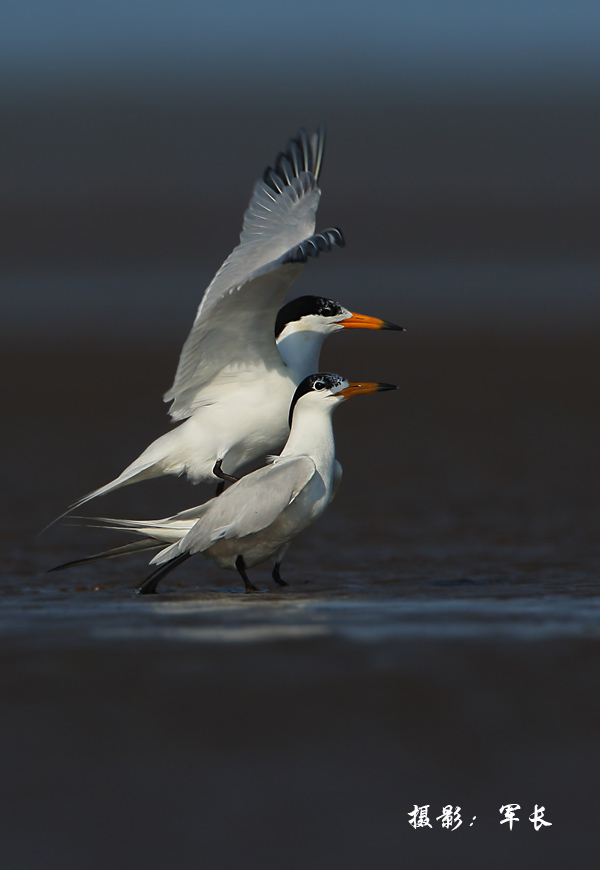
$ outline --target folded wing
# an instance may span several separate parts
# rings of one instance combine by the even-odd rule
[[[217,498],[209,502],[203,516],[181,540],[160,552],[151,562],[160,565],[185,552],[194,553],[204,551],[219,539],[242,538],[261,531],[274,523],[287,507],[293,502],[315,474],[316,468],[314,461],[309,456],[298,456],[289,459],[279,460],[274,464],[262,468],[243,478]]]

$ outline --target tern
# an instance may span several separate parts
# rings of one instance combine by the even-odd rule
[[[319,177],[324,149],[324,129],[321,125],[310,138],[303,129],[256,183],[245,215],[239,244],[227,258],[204,293],[191,330],[182,350],[173,384],[163,399],[172,403],[169,412],[173,421],[181,424],[151,443],[118,477],[75,502],[68,512],[95,498],[132,483],[165,475],[185,475],[194,483],[219,479],[219,492],[226,480],[235,481],[234,472],[244,464],[280,449],[288,434],[288,410],[297,385],[309,374],[318,370],[319,351],[327,335],[350,328],[403,330],[388,321],[351,312],[336,301],[314,296],[301,296],[280,308],[291,286],[304,269],[308,259],[345,243],[340,229],[330,228],[315,234],[316,211],[320,200]]]
[[[271,558],[275,560],[272,578],[281,585],[287,585],[280,575],[281,560],[292,539],[317,519],[330,503],[341,481],[342,469],[335,457],[335,445],[331,418],[336,407],[349,397],[397,388],[394,384],[349,382],[341,376],[331,373],[319,373],[306,377],[295,390],[289,413],[289,436],[281,454],[272,458],[269,464],[243,477],[220,495],[200,506],[162,520],[98,520],[106,528],[130,529],[141,535],[143,539],[70,564],[78,564],[92,559],[115,556],[146,549],[153,549],[173,540],[150,561],[158,567],[136,590],[140,594],[155,594],[158,583],[174,568],[195,554],[201,553],[223,568],[237,571],[243,579],[246,592],[258,591],[247,575],[247,570]]]

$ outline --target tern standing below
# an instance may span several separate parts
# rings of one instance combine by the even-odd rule
[[[283,450],[270,464],[242,478],[220,496],[209,501],[204,507],[202,516],[180,540],[158,553],[151,562],[159,566],[136,591],[143,594],[154,593],[159,582],[172,569],[196,553],[202,553],[220,567],[239,571],[247,592],[258,591],[248,578],[246,570],[271,558],[275,559],[274,579],[278,580],[278,565],[291,540],[320,516],[332,500],[335,480],[339,483],[341,468],[335,457],[335,445],[331,420],[334,409],[350,396],[397,388],[390,384],[349,382],[340,376],[330,373],[312,374],[303,380],[295,392],[290,409],[290,434]]]
[[[337,302],[313,296],[299,297],[278,311],[291,286],[303,270],[308,259],[345,243],[341,231],[333,227],[315,235],[315,219],[320,196],[318,181],[324,150],[324,129],[320,126],[310,139],[303,130],[256,184],[244,220],[239,244],[224,263],[205,292],[190,333],[182,350],[173,386],[163,398],[171,402],[170,416],[181,425],[156,440],[114,480],[87,495],[71,506],[70,511],[93,498],[135,482],[164,475],[187,475],[192,482],[234,480],[233,472],[250,461],[278,450],[288,435],[288,409],[298,383],[318,368],[319,351],[326,336],[346,328],[403,329],[385,321],[352,313]]]

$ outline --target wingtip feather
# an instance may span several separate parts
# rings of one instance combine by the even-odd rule
[[[280,152],[276,158],[274,168],[268,166],[263,175],[263,181],[273,190],[277,193],[283,192],[281,186],[289,186],[295,178],[299,178],[302,172],[310,173],[318,182],[322,165],[325,145],[325,128],[324,124],[319,124],[314,133],[309,137],[306,131],[302,128],[294,139],[290,139],[285,152]]]

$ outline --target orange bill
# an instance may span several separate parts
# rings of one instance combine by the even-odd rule
[[[396,385],[384,383],[362,382],[350,382],[350,385],[336,394],[348,398],[353,396],[381,391],[398,389]]]
[[[403,327],[398,326],[390,322],[357,313],[351,312],[351,316],[339,323],[345,328],[383,329],[405,331]]]

